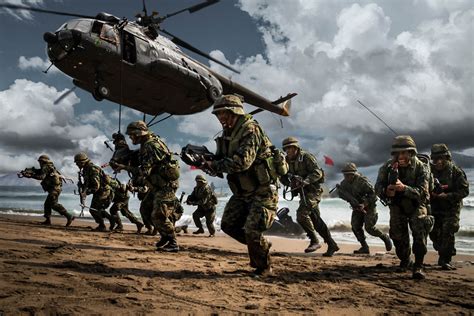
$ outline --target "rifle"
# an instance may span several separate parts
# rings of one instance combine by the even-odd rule
[[[358,200],[351,194],[345,190],[338,184],[337,184],[335,188],[337,189],[338,196],[342,199],[347,201],[350,205],[353,210],[359,211],[363,213],[366,213],[365,207],[363,208],[360,207],[360,204]]]
[[[397,183],[399,176],[398,166],[398,162],[395,162],[391,164],[390,172],[389,170],[388,177],[387,186],[391,185],[395,185]],[[380,199],[383,205],[386,206],[392,204],[395,197],[395,192],[393,192],[393,195],[389,196],[386,195],[386,192],[384,192],[381,197]]]
[[[437,194],[438,195],[444,192],[448,189],[448,185],[442,185],[439,180],[438,178],[434,178],[434,186],[433,193]]]
[[[79,195],[80,199],[81,213],[80,211],[79,217],[85,216],[84,215],[84,209],[87,208],[91,209],[85,205],[87,195],[86,193],[86,189],[82,180],[82,176],[81,169],[78,173],[78,180],[77,184],[78,190],[78,194],[74,189],[74,194]]]
[[[287,176],[290,182],[290,191],[286,185],[283,191],[283,196],[285,200],[292,201],[295,196],[299,193],[304,204],[308,204],[307,203],[304,191],[304,186],[306,185],[303,178],[300,176],[289,173],[288,172],[286,176]],[[291,193],[291,199],[286,199],[286,195],[287,191]]]
[[[26,168],[17,173],[18,178],[33,178],[37,173],[37,169],[33,168],[35,167],[29,167],[31,168]]]
[[[216,156],[212,153],[204,146],[197,146],[189,144],[182,148],[180,156],[183,162],[192,167],[198,168],[202,170],[211,176],[215,176],[223,178],[223,174],[217,172],[207,165],[205,161],[212,161],[216,160]]]
[[[179,201],[181,205],[184,198],[185,194],[185,192],[182,192],[179,200]]]

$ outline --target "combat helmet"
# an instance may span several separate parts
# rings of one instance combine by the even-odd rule
[[[48,155],[42,154],[44,155],[40,155],[38,159],[38,162],[49,163],[51,163],[51,161]]]
[[[200,174],[196,176],[195,179],[196,182],[200,182],[205,183],[207,182],[204,176]]]
[[[79,153],[74,156],[74,160],[76,163],[79,162],[84,162],[89,161],[89,159],[86,153],[85,152],[81,152]]]
[[[350,162],[351,163],[347,163],[342,169],[341,172],[344,174],[353,174],[357,172],[357,168],[355,164]]]
[[[396,136],[393,141],[391,149],[391,153],[392,155],[399,152],[406,151],[411,151],[415,153],[413,154],[417,154],[417,152],[416,145],[412,137],[408,135],[399,135],[401,136]]]
[[[117,133],[113,133],[112,136],[113,142],[114,144],[121,141],[125,141],[125,137],[122,133],[118,132]]]
[[[446,144],[441,143],[439,144],[433,144],[431,148],[431,159],[434,159],[439,158],[444,156],[448,158],[448,159],[451,158],[451,154]]]
[[[220,111],[228,110],[237,115],[244,115],[245,113],[243,107],[243,103],[241,97],[240,97],[236,95],[223,95],[213,104],[213,108],[212,113],[215,114]]]
[[[282,142],[282,147],[284,151],[286,147],[294,146],[298,148],[300,148],[299,142],[297,138],[293,137],[286,137]]]
[[[144,121],[138,120],[140,121],[131,122],[127,127],[126,134],[128,135],[141,136],[147,135],[150,133],[148,127]]]

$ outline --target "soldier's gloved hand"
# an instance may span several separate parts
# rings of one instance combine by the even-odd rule
[[[387,186],[386,192],[386,196],[389,197],[393,197],[395,196],[396,188],[395,190],[396,186],[397,185],[391,185]]]
[[[395,185],[395,189],[397,192],[401,192],[405,191],[405,186],[398,178],[397,181]]]
[[[437,195],[435,195],[439,198],[447,198],[448,195],[444,192],[441,193]]]

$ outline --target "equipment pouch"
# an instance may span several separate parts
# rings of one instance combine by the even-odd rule
[[[282,151],[276,147],[272,146],[271,149],[272,151],[271,168],[276,175],[280,177],[286,175],[289,169],[288,164]]]
[[[271,179],[277,179],[272,177],[271,176],[269,171],[270,171],[269,163],[273,163],[268,161],[272,158],[267,158],[260,163],[255,166],[255,172],[258,182],[263,185],[270,183]]]
[[[178,161],[170,159],[162,165],[162,174],[165,179],[172,181],[178,180],[178,179],[180,175],[180,167]]]

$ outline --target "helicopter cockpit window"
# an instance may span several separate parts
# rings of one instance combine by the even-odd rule
[[[100,38],[114,44],[118,44],[119,42],[119,37],[117,31],[111,26],[107,24],[104,24],[101,31],[100,36]]]
[[[75,27],[73,28],[84,33],[86,33],[90,32],[91,28],[91,26],[92,22],[89,20],[79,20],[79,21]]]

